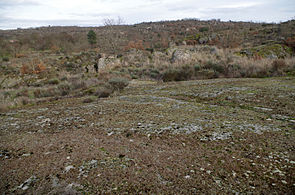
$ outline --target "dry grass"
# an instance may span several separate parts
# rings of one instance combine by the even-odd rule
[[[212,78],[220,78],[225,77],[229,78],[250,77],[265,77],[286,75],[287,72],[294,71],[294,66],[295,62],[294,58],[279,59],[281,60],[262,58],[258,59],[239,56],[236,54],[236,50],[222,49],[217,49],[216,47],[202,46],[183,46],[176,49],[181,51],[183,56],[188,56],[190,57],[185,57],[170,63],[172,52],[166,56],[162,56],[158,53],[153,56],[153,60],[148,63],[141,61],[137,63],[143,64],[140,69],[147,69],[152,68],[162,73],[162,79],[172,81],[197,79]],[[170,79],[165,79],[168,73],[170,75]],[[188,69],[190,71],[184,71],[184,69]],[[194,68],[198,65],[198,69]],[[136,76],[141,77],[141,74]],[[134,63],[133,61],[128,63]]]

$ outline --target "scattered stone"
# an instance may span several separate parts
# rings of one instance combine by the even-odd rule
[[[17,187],[20,189],[25,190],[27,190],[35,181],[36,183],[37,177],[35,176],[31,176],[31,177],[24,182],[24,183]]]
[[[288,183],[284,180],[280,181],[284,184],[286,184]]]
[[[52,187],[55,188],[59,186],[59,179],[58,178],[54,176],[53,178],[52,176]]]
[[[72,165],[68,165],[70,166],[65,167],[65,171],[67,172],[74,168],[74,166]]]
[[[255,107],[253,108],[259,110],[263,111],[267,111],[268,112],[273,111],[273,109],[260,107]]]
[[[188,179],[192,177],[189,175],[187,175],[183,178]]]
[[[108,136],[110,136],[114,134],[114,132],[111,132],[107,133]]]
[[[31,153],[27,153],[22,155],[23,157],[27,157],[31,155]]]
[[[90,171],[91,170],[97,168],[98,164],[98,161],[93,159],[94,160],[87,161],[89,162],[84,162],[83,165],[82,164],[79,168],[79,173],[80,171],[78,178],[80,178],[82,176],[87,177],[87,176]]]

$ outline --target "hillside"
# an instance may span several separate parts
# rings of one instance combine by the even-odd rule
[[[101,27],[46,27],[0,31],[0,191],[5,194],[240,194],[292,194],[295,189],[295,142],[295,56],[295,20],[274,24],[246,22],[234,22],[187,20],[180,20],[126,25],[109,25]],[[97,44],[91,45],[86,36],[91,29],[95,32]]]
[[[73,27],[44,27],[29,29],[8,30],[0,31],[1,42],[2,48],[1,55],[6,54],[3,52],[9,52],[9,49],[4,47],[8,40],[18,40],[20,45],[20,51],[29,49],[38,50],[48,50],[52,49],[68,51],[78,51],[88,49],[86,33],[91,29],[96,32],[98,41],[97,48],[104,53],[121,53],[131,48],[135,45],[140,49],[146,50],[147,49],[164,50],[168,48],[170,44],[182,45],[186,44],[190,45],[201,44],[205,44],[214,45],[220,48],[244,48],[257,46],[270,43],[287,44],[287,39],[292,39],[294,43],[295,21],[293,20],[278,24],[243,22],[224,22],[217,20],[206,21],[192,20],[180,20],[178,21],[170,21],[143,23],[132,25],[111,25],[93,28]]]

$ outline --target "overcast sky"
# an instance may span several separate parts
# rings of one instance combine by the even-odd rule
[[[126,24],[130,24],[144,22],[166,20],[171,20],[187,18],[197,18],[202,20],[213,19],[220,19],[224,21],[232,20],[236,21],[277,22],[289,20],[295,17],[295,0],[214,0],[123,0],[0,0],[0,29],[7,29],[22,28],[44,26],[69,26],[73,25],[82,26],[97,26],[102,25],[103,19],[110,18],[116,18],[119,16],[124,19]]]

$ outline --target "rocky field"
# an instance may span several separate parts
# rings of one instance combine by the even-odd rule
[[[0,191],[4,194],[151,194],[198,194],[202,193],[213,194],[293,194],[295,189],[295,77],[290,77],[257,79],[216,79],[165,83],[133,80],[122,92],[116,92],[107,98],[65,98],[45,103],[24,106],[0,113]]]

